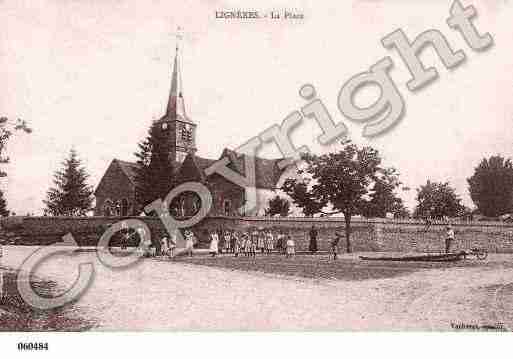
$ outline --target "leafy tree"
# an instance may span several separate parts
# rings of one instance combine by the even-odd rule
[[[32,129],[28,127],[27,123],[23,120],[19,119],[13,123],[6,117],[0,117],[0,164],[5,164],[9,163],[9,157],[5,156],[5,152],[6,146],[8,141],[15,131],[22,131],[26,133],[31,133]],[[0,171],[0,177],[6,177],[7,173],[1,170]]]
[[[281,189],[291,197],[294,204],[298,207],[302,209],[303,213],[306,217],[311,217],[321,211],[325,204],[319,201],[309,189],[309,184],[311,180],[305,178],[299,179],[295,179],[289,178],[284,181]],[[303,173],[303,171],[298,171],[299,175]]]
[[[470,195],[474,203],[482,214],[488,217],[496,217],[512,211],[513,205],[513,165],[510,159],[506,159],[500,155],[492,156],[488,159],[484,158],[475,169],[473,176],[467,179]]]
[[[47,199],[43,201],[46,206],[45,213],[49,215],[58,216],[84,216],[92,209],[93,193],[92,187],[87,184],[88,175],[79,158],[75,150],[72,149],[68,158],[62,163],[63,169],[56,171],[54,175],[54,187],[49,189],[47,193]]]
[[[0,117],[0,164],[6,164],[10,161],[9,157],[5,155],[5,152],[8,141],[11,137],[15,131],[22,131],[26,133],[30,133],[33,131],[24,120],[18,119],[13,123],[6,117]],[[7,209],[7,204],[2,191],[0,191],[0,216],[8,216],[9,212]],[[0,178],[7,176],[7,173],[0,168]]]
[[[173,186],[172,182],[173,166],[169,158],[170,148],[170,144],[165,134],[162,130],[158,122],[154,122],[150,128],[146,139],[138,144],[139,150],[135,155],[137,157],[138,169],[136,173],[136,182],[137,186],[136,190],[137,202],[143,206],[148,204],[159,198],[164,198]]]
[[[302,156],[306,166],[299,174],[303,175],[303,179],[290,179],[282,188],[293,200],[295,204],[304,209],[304,204],[311,205],[310,210],[329,215],[337,213],[343,213],[345,218],[346,248],[347,252],[351,251],[350,239],[351,217],[357,214],[361,214],[367,203],[365,197],[368,197],[379,172],[384,170],[380,167],[381,161],[378,151],[370,147],[361,148],[349,141],[343,142],[343,149],[337,153],[331,153],[318,156],[309,154]],[[329,214],[321,210],[326,207],[333,209]]]
[[[1,217],[5,217],[9,216],[9,212],[7,208],[7,203],[4,197],[4,195],[3,191],[0,190],[0,215]]]
[[[268,206],[269,206],[265,211],[265,215],[267,216],[271,216],[278,215],[282,217],[285,217],[289,215],[290,206],[290,202],[286,199],[276,195],[275,197],[271,198],[268,202]]]
[[[395,203],[390,211],[393,214],[394,218],[409,218],[410,216],[410,212],[406,206],[404,204],[402,200],[399,200],[401,201]]]
[[[421,186],[417,190],[417,197],[416,195],[417,204],[414,216],[417,218],[430,218],[441,219],[445,217],[453,217],[458,216],[463,212],[464,208],[460,202],[461,201],[454,188],[452,188],[448,182],[444,183],[438,182],[432,182],[428,180],[426,184]]]
[[[372,188],[369,201],[364,206],[362,210],[362,214],[367,217],[375,217],[386,218],[387,213],[400,214],[404,214],[404,210],[405,208],[401,198],[397,197],[395,191],[401,184],[397,171],[393,168],[385,168],[377,171]]]

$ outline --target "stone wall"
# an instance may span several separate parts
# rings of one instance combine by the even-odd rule
[[[2,220],[0,231],[0,242],[4,244],[15,244],[24,245],[47,244],[59,242],[65,234],[72,233],[79,246],[95,246],[102,234],[112,223],[129,218],[143,220],[150,228],[153,239],[162,237],[166,230],[158,217],[128,217],[122,218],[106,217],[10,217]],[[351,241],[353,251],[436,252],[443,250],[446,223],[435,223],[427,227],[422,223],[414,221],[399,221],[379,219],[371,220],[356,220],[352,220]],[[344,233],[344,218],[309,218],[219,217],[208,217],[191,228],[199,239],[199,247],[207,248],[208,244],[208,231],[225,228],[246,231],[253,228],[268,228],[281,229],[289,231],[299,250],[306,250],[308,246],[308,232],[312,225],[316,226],[319,232],[318,244],[321,250],[327,250],[329,243],[334,237],[336,231]],[[455,249],[468,249],[472,247],[487,248],[490,252],[513,253],[513,225],[497,222],[488,222],[458,223],[452,222],[456,234]],[[340,249],[345,250],[345,241],[341,240]],[[113,245],[117,244],[117,238],[113,238]]]

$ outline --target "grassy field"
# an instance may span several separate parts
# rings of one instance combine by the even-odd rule
[[[190,258],[182,257],[175,259],[177,261],[206,266],[224,268],[234,270],[251,271],[310,278],[346,280],[361,280],[387,278],[410,274],[416,271],[428,269],[464,267],[496,267],[513,266],[512,264],[499,262],[470,260],[446,263],[436,262],[400,262],[366,261],[360,260],[353,256],[343,256],[335,261],[331,260],[327,255],[297,255],[292,258],[287,258],[281,255],[258,255],[254,257],[235,257],[229,254],[219,256],[214,258],[203,255]]]
[[[3,271],[3,290],[0,300],[0,331],[80,331],[87,330],[93,327],[95,324],[80,317],[75,313],[73,303],[61,308],[50,310],[41,310],[33,308],[26,304],[18,293],[16,282],[17,275],[15,271],[5,269],[0,267],[0,271]],[[55,289],[57,283],[50,281],[36,280],[32,283],[34,289],[42,296],[51,296]]]

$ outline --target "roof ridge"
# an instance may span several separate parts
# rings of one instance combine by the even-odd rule
[[[125,165],[131,165],[138,166],[138,164],[136,163],[124,161],[118,159],[114,159],[113,162],[117,162],[118,164],[118,166],[121,170],[126,176],[133,185],[135,186],[136,184],[135,178],[130,174],[124,166]]]

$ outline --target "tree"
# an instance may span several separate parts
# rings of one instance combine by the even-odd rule
[[[410,216],[410,212],[406,206],[404,204],[402,200],[399,201],[401,202],[396,202],[393,206],[390,212],[393,214],[394,218],[409,218]]]
[[[429,179],[426,184],[421,186],[417,190],[417,197],[416,195],[417,204],[414,215],[417,218],[430,218],[441,219],[445,217],[454,217],[458,216],[463,212],[464,208],[460,202],[461,201],[454,188],[452,188],[448,182],[444,183],[438,182],[431,182]]]
[[[295,179],[289,178],[284,181],[281,189],[291,197],[294,204],[298,207],[302,209],[303,213],[306,217],[311,217],[321,211],[325,204],[320,202],[313,194],[308,188],[310,180],[305,178],[301,179]],[[298,171],[298,174],[302,174],[304,171]]]
[[[276,195],[275,197],[271,198],[268,202],[268,206],[269,206],[265,211],[265,215],[267,216],[271,216],[278,215],[282,217],[285,217],[289,215],[290,206],[290,202],[286,199]]]
[[[513,165],[510,159],[506,159],[500,155],[492,156],[488,159],[484,158],[475,169],[473,176],[467,179],[470,195],[474,203],[482,214],[488,217],[496,217],[512,211],[513,207]]]
[[[399,175],[394,168],[385,168],[377,171],[372,188],[369,200],[364,204],[364,208],[362,210],[362,214],[367,217],[376,217],[385,218],[388,213],[392,213],[395,215],[404,215],[404,210],[405,208],[401,198],[397,197],[395,190],[402,184],[399,180]]]
[[[32,129],[28,127],[26,121],[19,119],[13,124],[7,117],[0,117],[0,164],[5,164],[9,163],[9,157],[4,154],[6,147],[8,141],[13,134],[14,131],[22,131],[26,133],[31,133]],[[4,171],[0,170],[0,177],[6,177],[7,175]]]
[[[43,201],[46,206],[45,213],[49,215],[58,216],[85,216],[92,208],[93,199],[92,194],[93,192],[92,187],[87,184],[88,175],[79,158],[75,150],[72,149],[68,158],[62,163],[63,169],[55,172],[53,181],[54,187],[49,189],[47,193],[47,199]]]
[[[9,156],[5,156],[5,152],[8,141],[15,131],[22,131],[26,133],[30,133],[33,131],[24,120],[18,119],[13,123],[6,117],[0,117],[0,164],[6,164],[10,162]],[[9,212],[7,209],[7,204],[2,191],[0,191],[0,216],[8,216]],[[0,169],[0,178],[8,176],[6,172]]]
[[[139,166],[136,172],[136,190],[137,202],[143,206],[143,207],[157,199],[164,198],[173,186],[172,180],[173,174],[173,165],[169,158],[170,148],[170,144],[165,134],[161,129],[158,122],[154,122],[150,128],[146,139],[138,144],[139,150],[135,155],[138,159],[137,162]]]
[[[3,191],[0,190],[0,215],[1,217],[5,217],[9,216],[9,212],[7,208],[7,203],[4,197],[4,195]]]
[[[310,210],[316,209],[317,213],[329,215],[337,213],[343,213],[345,221],[346,245],[347,252],[351,251],[350,239],[351,217],[357,214],[361,214],[367,203],[365,197],[370,195],[371,187],[378,176],[379,172],[384,170],[380,167],[381,161],[378,151],[370,147],[360,148],[350,141],[342,142],[343,148],[340,152],[325,154],[320,156],[308,154],[302,156],[306,167],[298,172],[304,178],[296,179],[290,179],[282,188],[293,200],[295,204],[304,209],[304,204],[313,205]],[[324,207],[331,208],[332,212],[328,213],[323,211]]]

